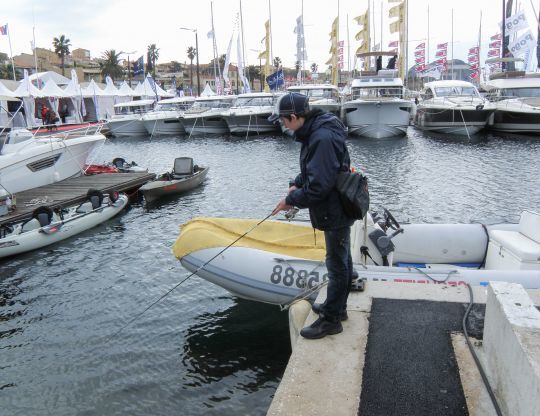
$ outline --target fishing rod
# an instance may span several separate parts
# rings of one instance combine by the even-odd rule
[[[116,336],[124,329],[143,315],[147,311],[167,296],[173,291],[194,275],[198,273],[202,269],[241,239],[251,232],[260,225],[267,220],[272,216],[273,212],[272,212],[257,223],[227,246],[224,248],[189,275],[173,287],[155,301],[153,302],[141,312],[134,317],[125,324],[118,330],[108,337],[106,341],[108,341]]]

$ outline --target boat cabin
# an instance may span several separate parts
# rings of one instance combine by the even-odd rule
[[[128,102],[121,103],[114,105],[114,111],[116,116],[121,115],[139,114],[143,114],[153,109],[154,104],[154,100],[136,100]]]
[[[225,96],[217,96],[201,97],[196,100],[193,105],[192,109],[195,110],[207,109],[220,108],[226,109],[230,107],[236,98],[236,95],[227,95]]]
[[[169,99],[161,100],[157,102],[154,111],[184,111],[191,107],[195,101],[195,97],[188,96],[184,97],[177,97]]]
[[[467,97],[482,98],[474,85],[466,81],[450,80],[443,80],[441,81],[434,81],[425,84],[424,89],[421,94],[422,100],[427,100],[435,98]]]
[[[316,84],[312,85],[306,85],[292,86],[287,89],[289,92],[293,92],[301,94],[308,96],[310,101],[315,101],[324,99],[328,99],[333,100],[337,102],[340,100],[340,96],[339,91],[337,87],[333,85],[321,84]]]
[[[233,107],[259,107],[274,106],[278,95],[270,93],[247,93],[239,95],[233,105]]]
[[[400,78],[392,77],[388,77],[384,75],[379,75],[375,76],[368,76],[354,79],[351,86],[352,99],[379,98],[403,98],[403,83]]]

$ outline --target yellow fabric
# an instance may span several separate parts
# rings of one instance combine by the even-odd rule
[[[389,17],[392,18],[398,17],[398,18],[402,16],[404,12],[404,3],[401,3],[389,9]]]
[[[308,226],[295,225],[287,222],[266,220],[233,245],[233,247],[247,247],[284,255],[314,260],[324,260],[326,252],[323,232],[316,230]],[[179,259],[193,252],[208,248],[225,247],[256,225],[260,220],[245,219],[206,218],[195,218],[181,226],[181,232],[173,246],[173,254]]]

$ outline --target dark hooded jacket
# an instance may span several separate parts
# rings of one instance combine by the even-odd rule
[[[334,189],[339,171],[348,171],[350,167],[350,159],[345,141],[346,137],[346,129],[342,122],[334,115],[316,109],[312,111],[305,120],[304,125],[296,131],[296,140],[302,144],[300,155],[300,163],[301,173],[295,178],[295,186],[299,188],[287,195],[286,203],[300,208],[309,208],[311,222],[314,228],[325,230],[336,229],[351,225],[355,221],[348,217],[343,209],[338,192]]]

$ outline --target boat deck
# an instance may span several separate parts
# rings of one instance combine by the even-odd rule
[[[0,217],[0,225],[23,221],[31,217],[33,211],[39,206],[46,206],[53,208],[61,206],[66,207],[74,205],[82,202],[86,199],[88,189],[97,189],[105,193],[112,191],[126,191],[137,188],[156,177],[155,173],[141,172],[136,173],[127,173],[101,174],[71,178],[48,185],[16,193],[16,209],[7,215]]]
[[[439,414],[488,416],[496,413],[466,344],[460,323],[470,299],[467,286],[426,285],[380,282],[368,282],[365,291],[350,293],[348,305],[348,320],[343,322],[343,333],[316,340],[307,340],[300,337],[292,341],[294,348],[286,370],[269,409],[267,415],[331,415],[428,415]],[[477,339],[486,339],[485,328],[502,328],[502,320],[491,317],[489,322],[485,319],[487,295],[485,287],[473,287],[474,305],[468,320],[468,331],[484,366],[490,358],[484,347],[479,347]],[[294,305],[290,312],[290,322],[303,326],[302,315],[311,309],[307,302]],[[505,409],[514,405],[508,397],[498,396],[499,404]],[[540,299],[540,291],[528,290],[528,294],[538,306]],[[487,373],[495,389],[499,389],[492,373]],[[306,325],[316,320],[314,314],[309,312]],[[327,295],[322,289],[317,301],[322,302]],[[525,399],[534,407],[540,398]],[[291,336],[297,330],[291,326]],[[508,359],[499,357],[498,363]],[[516,363],[510,359],[510,368]]]

